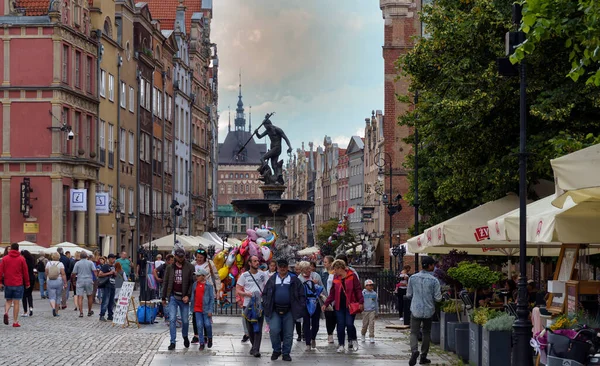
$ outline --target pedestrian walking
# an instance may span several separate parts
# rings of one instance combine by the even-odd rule
[[[264,307],[264,313],[270,328],[270,338],[273,350],[271,360],[276,360],[283,354],[283,361],[293,361],[290,355],[293,341],[295,321],[303,317],[306,311],[305,305],[306,301],[304,287],[297,276],[292,276],[289,272],[289,265],[287,259],[279,259],[277,262],[277,274],[270,276],[264,289],[262,298]]]
[[[188,338],[189,322],[189,303],[192,293],[192,287],[194,280],[194,266],[185,259],[185,250],[178,248],[175,252],[175,264],[167,266],[163,284],[162,302],[164,308],[169,298],[168,308],[169,314],[170,342],[168,350],[174,350],[176,346],[176,332],[177,310],[180,312],[182,324],[182,335],[184,342],[184,347],[189,348],[190,343]]]
[[[323,260],[324,269],[321,275],[322,281],[325,285],[325,295],[328,296],[331,291],[333,284],[334,277],[335,275],[333,271],[332,264],[335,260],[333,256],[327,255]],[[334,341],[333,333],[335,330],[337,322],[336,314],[333,305],[328,305],[324,312],[325,316],[327,335],[328,333],[328,343],[333,345]]]
[[[406,295],[409,277],[409,275],[411,268],[409,265],[404,265],[403,269],[399,275],[399,281],[396,285],[395,294],[396,292],[398,303],[399,318],[402,322],[404,319],[404,296]]]
[[[158,267],[153,269],[153,274],[158,285],[158,297],[161,298],[162,290],[163,286],[164,276],[167,266],[172,265],[174,261],[174,257],[171,253],[166,256],[166,262]],[[157,316],[161,317],[165,317],[165,310],[162,304],[160,302]]]
[[[208,273],[204,268],[198,268],[195,273],[196,279],[192,287],[192,303],[195,321],[198,327],[199,348],[200,351],[204,351],[205,347],[212,348],[213,343],[212,324],[212,316],[215,300],[215,291],[212,284],[207,281]]]
[[[44,255],[40,255],[36,263],[36,268],[38,279],[41,299],[45,299],[48,298],[48,291],[44,287],[46,283],[46,279],[45,268],[48,261],[45,257]]]
[[[420,364],[430,364],[431,362],[427,357],[430,344],[432,318],[435,312],[435,303],[442,300],[440,283],[437,278],[432,275],[435,268],[435,261],[432,257],[424,256],[421,261],[423,269],[409,278],[406,296],[412,299],[410,309],[411,310],[410,337],[411,357],[409,361],[410,366],[416,365],[417,359],[420,355]],[[422,341],[421,354],[418,350],[418,334],[422,327]]]
[[[348,335],[348,351],[358,350],[357,335],[354,323],[356,314],[351,314],[349,309],[350,305],[358,304],[359,311],[364,310],[364,300],[360,283],[356,275],[346,264],[343,260],[337,259],[331,264],[335,274],[332,288],[322,308],[323,312],[329,304],[335,303],[334,307],[336,312],[338,344],[337,352],[342,354],[345,350],[345,344],[346,328]]]
[[[66,291],[70,291],[68,290],[71,289],[73,290],[74,312],[78,310],[78,300],[79,296],[77,295],[76,286],[76,275],[71,276],[67,275],[67,282],[68,280]],[[72,273],[75,265],[81,258],[81,252],[77,250],[74,254],[73,258],[70,262],[70,267],[67,271],[65,268],[65,273]]]
[[[319,303],[319,297],[324,288],[321,277],[317,273],[312,271],[311,264],[307,261],[301,261],[296,266],[298,273],[298,278],[303,285],[303,289],[305,293],[306,303],[306,310],[303,316],[303,330],[306,346],[306,350],[316,349],[316,338],[319,328],[321,312],[321,307]]]
[[[9,317],[8,313],[12,305],[13,308],[13,327],[21,327],[18,321],[19,313],[19,302],[23,299],[24,289],[30,287],[30,280],[27,265],[25,259],[20,255],[18,243],[12,243],[9,250],[8,255],[4,256],[0,264],[0,289],[4,289],[5,297],[6,300],[3,321],[5,325],[9,325]]]
[[[364,300],[364,308],[362,324],[361,337],[362,342],[366,342],[366,335],[367,329],[369,332],[370,343],[375,343],[374,333],[375,325],[375,320],[378,313],[379,306],[378,297],[378,293],[374,289],[374,282],[370,279],[365,280],[365,288],[362,292]]]
[[[252,345],[250,354],[256,357],[261,357],[260,350],[262,335],[262,330],[264,319],[262,305],[262,296],[265,285],[269,277],[265,272],[258,270],[260,262],[257,256],[251,256],[248,260],[249,270],[240,275],[236,287],[236,291],[243,299],[243,315],[245,319],[249,338]]]
[[[64,265],[60,260],[60,255],[56,252],[51,254],[51,261],[48,261],[44,270],[47,280],[48,292],[48,296],[52,310],[53,317],[59,317],[60,302],[62,298],[62,292],[67,290],[67,278]]]
[[[83,317],[83,297],[87,295],[88,303],[88,317],[91,317],[94,313],[92,309],[94,302],[94,279],[96,278],[97,274],[96,266],[92,261],[88,260],[88,254],[83,250],[80,254],[80,260],[74,265],[72,276],[76,274],[77,280],[76,285],[76,289],[78,297],[78,302],[77,307],[80,312],[79,317]]]
[[[207,274],[205,277],[205,281],[211,284],[214,292],[214,298],[219,298],[218,293],[217,293],[221,287],[221,283],[216,266],[212,260],[208,259],[208,255],[205,249],[200,248],[195,252],[196,259],[194,267],[196,273],[199,269],[203,269]],[[199,338],[198,323],[197,325],[196,317],[192,317],[194,336],[192,339],[192,344],[198,344]],[[207,334],[207,330],[205,329],[203,334]],[[204,343],[207,343],[207,340],[204,340]]]
[[[113,313],[115,302],[115,293],[117,272],[114,265],[116,259],[116,255],[112,253],[108,255],[106,263],[101,266],[98,272],[98,288],[102,293],[102,299],[99,320],[102,321],[113,321]],[[108,312],[108,316],[105,320],[104,316]]]
[[[70,265],[70,258],[65,255],[62,247],[61,249],[60,247],[56,249],[60,256],[60,261],[63,265],[65,269],[67,277],[69,278],[71,274],[69,273]],[[63,291],[62,294],[61,305],[61,309],[66,309],[67,307],[67,302],[69,295],[69,291]]]
[[[35,277],[34,273],[35,265],[35,261],[33,257],[29,251],[25,250],[21,251],[21,256],[25,259],[27,266],[28,273],[30,280],[30,286],[25,288],[22,300],[23,302],[23,317],[33,316],[33,290],[35,282]]]

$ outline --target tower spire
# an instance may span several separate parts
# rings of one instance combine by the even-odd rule
[[[246,120],[245,118],[244,109],[244,105],[242,99],[242,94],[241,89],[242,85],[241,76],[241,69],[240,67],[239,80],[239,93],[236,111],[235,119],[234,124],[235,122],[235,131],[245,131]]]
[[[229,114],[229,121],[228,130],[230,133],[231,129],[231,111],[230,106],[228,106]]]
[[[242,94],[241,95],[242,82],[241,69],[240,67],[239,76],[239,98],[241,98]]]
[[[251,110],[252,106],[249,106],[249,132],[252,132],[251,121]]]

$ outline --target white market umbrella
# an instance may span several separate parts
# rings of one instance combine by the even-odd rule
[[[20,251],[25,250],[29,251],[32,254],[39,254],[43,252],[43,250],[47,249],[47,248],[28,241],[20,241],[22,242],[18,242]]]
[[[597,221],[600,217],[600,201],[585,201],[578,204],[570,197],[566,196],[562,209],[553,205],[554,196],[549,196],[527,205],[527,242],[562,244],[563,243],[600,243],[600,226]],[[493,240],[519,240],[519,208],[488,221],[488,225],[491,227],[490,236]]]
[[[43,249],[42,253],[46,254],[50,254],[58,251],[58,248],[62,248],[63,252],[70,251],[74,253],[77,251],[81,252],[85,252],[89,255],[93,255],[93,252],[89,250],[79,246],[76,244],[68,242],[63,242],[58,244],[57,244],[48,248]]]
[[[152,246],[156,246],[159,251],[174,251],[174,235],[170,234],[162,237],[158,239],[152,240]],[[198,243],[190,237],[183,235],[177,235],[176,239],[183,247],[185,251],[195,251],[198,247]],[[145,243],[141,246],[147,250],[149,247],[149,243]]]
[[[317,253],[320,251],[319,247],[313,246],[312,247],[308,247],[298,251],[297,254],[297,255],[302,256],[309,256],[313,254]]]

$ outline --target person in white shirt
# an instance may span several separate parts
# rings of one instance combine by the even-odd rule
[[[162,255],[160,254],[158,254],[154,263],[154,268],[158,268],[161,265],[165,263],[166,262],[162,260]],[[128,275],[130,274],[125,274]]]
[[[257,256],[251,256],[248,261],[249,270],[240,275],[236,287],[236,291],[243,299],[243,308],[245,309],[251,304],[251,300],[255,302],[262,302],[262,294],[267,281],[269,277],[267,273],[259,270],[259,260]],[[246,323],[250,341],[252,345],[250,352],[250,354],[256,357],[260,357],[260,348],[262,337],[262,332],[264,317],[261,315],[258,319],[252,319],[253,321],[251,321],[246,318]],[[259,324],[256,331],[254,325],[254,320]]]

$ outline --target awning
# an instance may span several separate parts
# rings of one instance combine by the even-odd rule
[[[411,253],[430,253],[435,254],[448,253],[448,251],[454,248],[474,254],[489,255],[485,249],[492,245],[500,246],[514,243],[501,242],[489,240],[489,234],[487,224],[487,220],[503,214],[517,207],[519,203],[518,197],[512,194],[495,201],[489,202],[471,210],[432,227],[428,229],[422,234],[408,240],[408,248]]]
[[[152,240],[152,245],[157,247],[157,250],[162,251],[173,251],[174,247],[174,235],[170,234],[162,237],[158,239]],[[182,235],[177,235],[176,238],[186,251],[195,251],[198,247],[198,243],[189,239],[190,238]],[[149,243],[144,243],[141,247],[148,249],[149,247]]]
[[[78,251],[80,252],[84,251],[85,252],[89,255],[93,254],[93,252],[89,250],[79,246],[76,244],[68,242],[64,242],[51,246],[53,247],[43,249],[42,252],[45,254],[50,254],[56,252],[57,252],[58,248],[62,248],[64,252],[69,251],[73,254]]]
[[[28,241],[20,241],[22,242],[18,242],[20,251],[26,250],[30,252],[32,254],[39,254],[43,252],[43,250],[48,249],[44,247]]]
[[[561,157],[550,161],[554,172],[557,197],[552,204],[557,207],[562,208],[566,201],[567,197],[571,197],[572,201],[578,204],[583,202],[600,201],[600,143]]]
[[[560,208],[553,205],[554,196],[550,196],[527,205],[527,242],[548,244],[573,243],[589,244],[600,243],[600,226],[597,221],[600,217],[600,201],[584,201],[579,204],[575,203],[571,197],[565,197],[564,205]],[[502,240],[519,241],[519,208],[488,221],[491,240]]]

